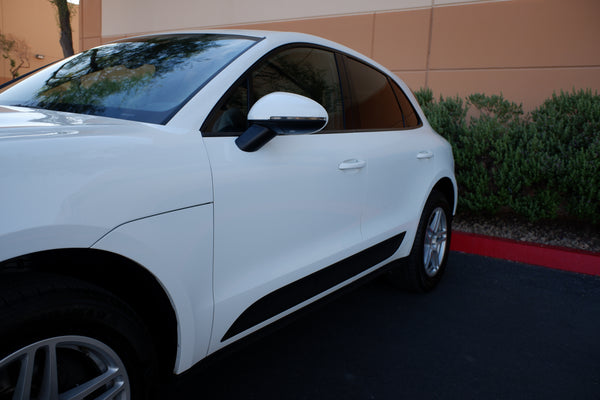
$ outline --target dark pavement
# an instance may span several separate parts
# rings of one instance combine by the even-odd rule
[[[381,280],[375,280],[320,307],[278,330],[205,367],[195,368],[167,388],[168,397],[174,399],[470,399],[600,399],[600,278],[452,252],[446,275],[438,288],[430,294],[416,295],[394,289]]]

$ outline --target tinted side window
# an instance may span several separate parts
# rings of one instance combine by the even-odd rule
[[[248,80],[243,80],[238,86],[234,88],[229,97],[221,108],[212,111],[210,118],[209,116],[208,132],[244,132],[247,128],[247,115],[249,110],[248,101]]]
[[[326,109],[329,115],[329,121],[324,130],[343,130],[343,106],[337,66],[334,54],[328,51],[314,48],[291,48],[276,53],[270,56],[258,65],[240,85],[236,87],[220,109],[215,111],[208,124],[208,132],[216,132],[239,133],[246,129],[246,118],[250,107],[259,99],[267,94],[278,91],[290,92],[308,97],[316,101]]]
[[[405,128],[415,128],[420,126],[421,122],[416,111],[411,103],[405,94],[399,86],[395,82],[391,81],[391,84],[401,109],[402,113],[404,117]]]
[[[323,106],[329,114],[329,122],[324,130],[337,130],[343,128],[343,118],[341,93],[335,57],[333,53],[315,48],[295,48],[280,52],[267,60],[252,75],[252,100],[256,101],[265,95],[275,91],[284,91],[302,95],[311,98]]]
[[[344,56],[344,63],[348,77],[352,100],[352,105],[348,111],[353,114],[347,121],[347,129],[403,129],[405,125],[405,120],[391,85],[386,75],[365,64]]]

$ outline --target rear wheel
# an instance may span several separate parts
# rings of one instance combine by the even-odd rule
[[[451,209],[444,195],[434,190],[428,199],[422,213],[411,252],[409,256],[402,265],[390,272],[390,281],[406,289],[419,292],[424,292],[432,290],[439,283],[446,267],[450,244],[451,232]]]
[[[0,400],[37,398],[42,399],[148,399],[152,393],[156,364],[152,343],[148,339],[149,335],[140,319],[128,306],[110,293],[99,288],[77,280],[46,275],[24,276],[17,275],[10,278],[3,276],[0,288],[0,389]]]

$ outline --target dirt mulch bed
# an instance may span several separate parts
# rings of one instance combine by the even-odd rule
[[[460,214],[454,218],[452,226],[453,230],[515,240],[576,249],[595,252],[600,252],[600,227],[596,226],[561,222],[539,222],[533,223],[511,216],[501,216],[485,217]]]

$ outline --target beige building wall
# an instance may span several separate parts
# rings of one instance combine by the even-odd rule
[[[47,0],[0,0],[0,32],[13,38],[25,41],[29,47],[29,67],[20,69],[18,73],[22,74],[63,58],[62,50],[59,42],[60,36],[56,7]],[[78,5],[72,5],[75,11],[71,21],[73,33],[73,43],[75,52],[80,51]],[[11,78],[8,61],[0,57],[0,83],[7,81]],[[36,55],[43,56],[43,59],[37,59]]]
[[[80,0],[79,11],[79,22],[81,27],[79,36],[81,48],[85,50],[102,44],[102,0]]]
[[[306,20],[286,21],[242,25],[249,28],[302,31],[326,37],[353,47],[386,66],[399,76],[414,90],[424,87],[430,87],[436,95],[453,96],[466,96],[473,93],[502,94],[507,98],[523,105],[528,112],[556,92],[578,88],[590,88],[600,92],[600,0],[515,0],[509,1],[433,6],[420,9],[384,12]]]
[[[377,60],[402,78],[414,90],[428,86],[437,95],[451,96],[456,95],[465,96],[472,93],[503,94],[506,98],[523,104],[526,110],[531,110],[556,91],[589,88],[600,92],[600,22],[600,0],[507,0],[493,1],[471,0],[342,0],[292,0],[222,0],[218,2],[201,2],[194,0],[80,0],[80,41],[85,49],[115,39],[138,34],[178,29],[227,28],[249,28],[306,32],[340,42]],[[12,0],[0,0],[2,5]],[[28,2],[46,0],[18,0]]]
[[[334,0],[327,1],[319,0],[261,0],[257,1],[239,0],[204,1],[190,0],[180,0],[169,2],[154,0],[103,0],[103,34],[108,36],[125,35],[137,32],[155,31],[186,28],[245,24],[296,19],[306,19],[333,16],[425,8],[437,5],[476,2],[481,0]]]

